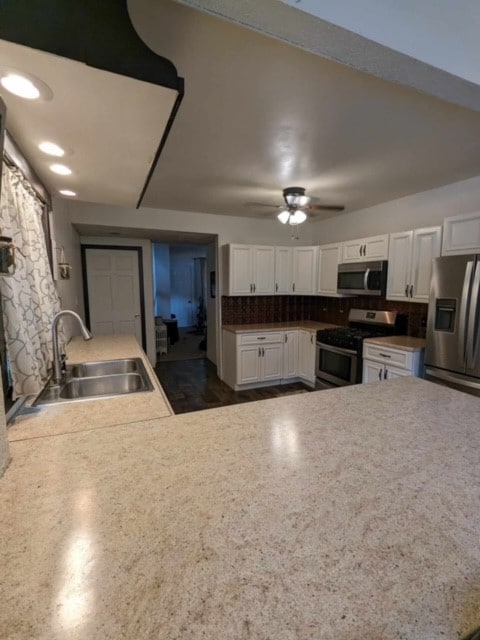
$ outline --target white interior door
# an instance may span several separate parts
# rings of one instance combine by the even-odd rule
[[[90,322],[91,331],[94,335],[105,335],[134,334],[141,346],[142,342],[142,327],[138,251],[134,250],[100,249],[86,248],[85,254]]]

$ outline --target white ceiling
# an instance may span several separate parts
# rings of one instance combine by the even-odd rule
[[[281,188],[299,184],[324,202],[345,204],[348,210],[355,210],[473,176],[479,173],[480,114],[365,74],[188,7],[168,1],[130,0],[129,11],[137,32],[151,49],[172,60],[185,80],[186,93],[166,146],[143,201],[143,206],[234,215],[273,216],[274,211],[244,206],[249,201],[280,202]]]
[[[178,92],[162,87],[93,68],[79,62],[16,44],[0,40],[0,69],[13,68],[34,75],[48,85],[53,92],[53,100],[44,102],[25,100],[10,94],[0,86],[0,94],[7,106],[7,128],[51,193],[55,195],[59,188],[71,189],[77,192],[79,199],[86,201],[131,206],[136,206]],[[40,152],[37,146],[42,140],[52,140],[71,152],[61,159],[52,158]],[[73,169],[73,175],[65,177],[58,176],[49,171],[49,164],[60,162]]]
[[[169,0],[128,0],[129,13],[136,30],[151,49],[171,60],[185,81],[185,95],[143,201],[143,207],[266,218],[274,216],[275,210],[245,206],[252,201],[281,202],[281,189],[293,185],[303,186],[322,202],[346,205],[347,210],[355,210],[479,174],[480,114],[369,75]],[[54,91],[53,101],[35,104],[2,93],[8,108],[7,126],[51,192],[64,187],[76,189],[81,200],[134,207],[141,190],[177,93],[168,89],[87,67],[79,63],[0,40],[0,64],[23,69],[40,77]],[[36,150],[37,142],[47,137],[74,150],[64,161],[76,172],[69,178],[56,177],[48,169],[49,159]]]

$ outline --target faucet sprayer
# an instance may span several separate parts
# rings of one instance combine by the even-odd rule
[[[62,366],[61,357],[59,352],[58,339],[58,322],[61,317],[66,315],[74,317],[78,322],[84,339],[89,340],[93,338],[91,333],[85,325],[81,317],[76,312],[69,310],[62,310],[55,315],[52,321],[52,332],[53,354],[53,372],[52,381],[57,385],[62,381]]]

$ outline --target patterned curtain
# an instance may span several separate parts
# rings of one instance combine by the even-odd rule
[[[1,235],[12,237],[13,243],[23,251],[25,258],[16,251],[16,270],[13,276],[0,276],[0,288],[4,318],[5,335],[13,383],[13,398],[40,393],[48,377],[48,370],[52,357],[51,324],[54,314],[60,310],[60,302],[56,292],[50,269],[42,223],[43,205],[20,172],[9,167],[4,162],[0,203],[0,219]]]

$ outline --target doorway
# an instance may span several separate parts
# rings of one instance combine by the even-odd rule
[[[159,342],[157,348],[157,363],[180,360],[201,359],[206,357],[208,316],[207,291],[207,258],[208,246],[197,244],[164,244],[157,243],[153,244],[156,330]],[[167,343],[162,339],[163,325],[165,325],[167,333]]]
[[[134,334],[144,350],[146,349],[145,317],[143,279],[143,261],[142,248],[133,246],[91,245],[82,245],[81,250],[84,292],[86,323],[94,335],[111,335]]]

